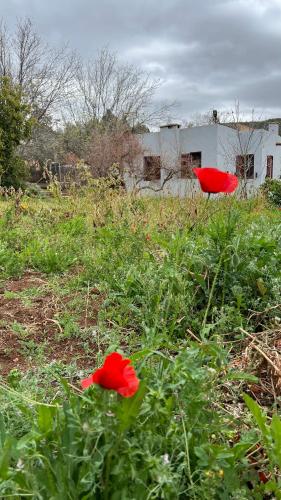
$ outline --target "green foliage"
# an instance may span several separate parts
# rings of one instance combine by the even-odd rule
[[[262,192],[264,193],[268,201],[272,204],[276,206],[281,208],[281,180],[273,179],[271,179],[267,178],[261,187]]]
[[[247,406],[252,414],[255,421],[260,431],[262,444],[265,448],[269,463],[267,466],[267,470],[271,472],[271,479],[264,485],[264,492],[274,494],[277,499],[281,499],[281,481],[279,473],[281,469],[281,418],[275,413],[272,417],[270,425],[267,416],[256,402],[246,394],[244,394],[244,399]]]
[[[13,85],[8,77],[1,77],[0,82],[0,184],[4,186],[12,186],[16,188],[22,184],[26,176],[26,169],[24,161],[17,155],[17,148],[21,142],[30,136],[33,122],[29,115],[29,109],[27,105],[22,102],[21,89]]]
[[[262,198],[238,203],[233,197],[210,202],[196,200],[196,214],[191,200],[136,199],[110,188],[105,179],[84,189],[46,200],[22,197],[17,204],[12,196],[0,202],[0,265],[4,290],[6,278],[23,274],[27,269],[44,273],[40,286],[18,291],[7,288],[2,298],[31,309],[33,300],[46,297],[53,304],[60,304],[59,312],[53,315],[54,331],[39,343],[40,333],[34,339],[19,317],[12,318],[8,326],[20,345],[21,356],[34,366],[22,374],[18,368],[9,373],[8,384],[0,383],[1,429],[0,459],[1,465],[0,497],[55,499],[144,499],[262,499],[268,490],[278,498],[278,475],[274,472],[280,465],[280,420],[274,416],[271,423],[256,406],[247,403],[257,420],[253,425],[246,410],[238,420],[231,416],[232,408],[241,406],[241,392],[248,383],[259,383],[256,376],[228,368],[228,351],[237,349],[241,340],[241,327],[252,333],[270,330],[278,321],[281,299],[280,281],[281,245],[279,212],[264,206]],[[81,394],[73,388],[86,374],[76,367],[74,356],[69,365],[50,361],[50,342],[59,340],[70,346],[77,340],[83,359],[82,366],[95,368],[101,364],[105,353],[120,349],[130,355],[142,382],[140,392],[131,399],[123,399],[96,386]],[[259,441],[266,451],[264,466],[272,475],[267,484],[260,483],[258,471],[250,466],[249,457]],[[94,312],[91,322],[87,323],[90,312]]]
[[[0,456],[1,495],[30,495],[34,498],[77,499],[111,498],[118,499],[198,498],[207,499],[231,498],[240,488],[241,459],[244,453],[243,446],[230,448],[222,439],[229,426],[227,419],[222,423],[217,412],[209,406],[218,374],[211,366],[216,366],[216,359],[221,353],[207,344],[203,350],[194,345],[183,349],[175,357],[165,356],[153,351],[136,355],[139,360],[139,375],[142,380],[140,388],[133,398],[126,399],[97,387],[92,387],[85,393],[76,396],[64,381],[66,394],[63,400],[58,400],[49,405],[38,404],[22,418],[30,420],[30,430],[18,438],[9,432],[2,417]],[[18,411],[22,412],[22,405],[18,404]]]

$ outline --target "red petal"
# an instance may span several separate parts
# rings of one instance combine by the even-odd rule
[[[205,167],[203,168],[194,168],[193,170],[198,179],[200,183],[201,188],[203,192],[212,193],[218,193],[222,192],[227,193],[233,192],[238,186],[238,181],[237,177],[232,174],[220,171],[221,170],[211,167]]]
[[[97,369],[89,378],[85,379],[81,382],[84,389],[94,383],[98,384],[103,388],[116,391],[125,397],[130,397],[138,390],[139,382],[133,367],[128,365],[132,362],[128,359],[124,358],[118,353],[112,353],[106,357],[103,367]]]
[[[238,186],[238,179],[235,175],[227,173],[227,176],[225,184],[224,192],[226,193],[230,193],[235,191]]]
[[[103,372],[103,367],[98,369],[92,374],[92,379],[93,383],[99,384],[100,382],[101,377]]]
[[[103,370],[100,376],[99,382],[98,383],[103,387],[107,389],[118,390],[118,388],[123,386],[126,385],[126,381],[123,376],[122,372],[118,371],[110,370]]]
[[[124,370],[123,376],[126,381],[126,385],[117,389],[118,393],[125,397],[130,397],[134,395],[137,391],[139,386],[139,380],[136,375],[134,368],[131,366],[126,366]]]
[[[93,379],[93,375],[89,376],[89,377],[82,380],[81,383],[82,388],[85,389],[87,388],[94,383]]]
[[[129,361],[131,360],[123,358],[122,355],[116,352],[109,354],[105,359],[105,361],[103,367],[104,368],[110,368],[114,367],[115,369],[119,367],[121,367],[131,362]]]

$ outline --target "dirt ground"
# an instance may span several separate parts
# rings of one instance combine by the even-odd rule
[[[64,311],[72,297],[68,296],[61,298],[48,291],[47,282],[40,273],[28,272],[18,279],[10,280],[0,287],[0,374],[5,377],[11,369],[16,368],[25,370],[34,364],[34,357],[27,355],[24,346],[31,347],[40,351],[40,346],[44,348],[44,358],[46,362],[55,361],[61,361],[67,364],[76,360],[78,366],[82,368],[91,367],[91,359],[85,353],[80,336],[73,335],[68,338],[64,337],[62,327],[57,318],[58,314]],[[96,290],[92,289],[87,297],[85,308],[78,318],[78,325],[83,329],[89,329],[96,324],[98,311],[103,299]],[[33,296],[26,300],[22,300],[22,295],[37,288],[42,289],[42,294]],[[87,340],[87,348],[95,352],[98,348],[89,336]]]
[[[93,356],[99,349],[90,330],[95,328],[99,310],[103,302],[104,298],[96,288],[90,289],[76,320],[80,333],[67,337],[57,317],[66,310],[71,311],[73,295],[58,296],[51,292],[46,279],[42,274],[30,271],[24,274],[21,278],[10,280],[0,287],[0,375],[5,376],[14,368],[25,370],[41,362],[61,361],[66,364],[76,361],[78,368],[90,368],[93,364]],[[265,331],[253,338],[245,338],[231,355],[230,368],[243,372],[250,373],[258,377],[260,383],[247,383],[247,391],[261,404],[268,404],[280,397],[281,391],[281,330],[279,326],[274,329]],[[90,333],[81,339],[81,331]],[[86,340],[87,353],[85,349],[84,340]],[[31,293],[37,289],[38,293]]]

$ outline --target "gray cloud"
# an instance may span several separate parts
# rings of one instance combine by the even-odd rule
[[[194,113],[203,112],[213,107],[220,109],[232,106],[235,99],[239,99],[242,107],[246,109],[256,108],[258,112],[271,116],[281,116],[280,86],[281,82],[281,5],[280,0],[195,0],[133,0],[56,0],[0,0],[1,15],[10,27],[15,23],[16,17],[28,16],[32,19],[44,38],[53,44],[61,44],[69,41],[70,46],[86,57],[93,56],[97,49],[105,45],[119,52],[121,58],[142,67],[161,79],[162,85],[155,100],[178,101],[178,106],[175,112],[179,117],[187,119]]]

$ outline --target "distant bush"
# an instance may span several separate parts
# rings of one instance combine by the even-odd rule
[[[281,180],[273,179],[271,179],[267,178],[261,187],[262,192],[264,193],[269,202],[276,206],[281,207]]]
[[[38,197],[43,198],[41,197],[46,197],[48,193],[43,190],[38,184],[28,182],[25,184],[25,188],[24,192],[26,196],[31,197]]]

